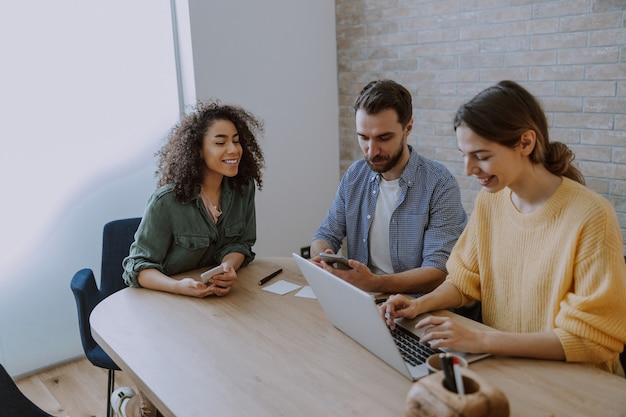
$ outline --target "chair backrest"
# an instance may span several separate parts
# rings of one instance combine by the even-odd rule
[[[122,277],[123,270],[122,265],[122,261],[129,253],[130,246],[134,240],[134,235],[142,218],[129,218],[127,219],[115,220],[108,223],[104,226],[103,233],[103,242],[100,291],[102,299],[126,287]]]
[[[22,393],[14,381],[5,369],[0,363],[0,417],[53,417],[41,409]]]

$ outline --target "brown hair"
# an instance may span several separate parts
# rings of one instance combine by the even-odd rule
[[[462,125],[466,126],[478,135],[487,140],[512,148],[518,145],[522,134],[529,130],[533,130],[537,138],[535,147],[529,157],[533,163],[543,164],[551,173],[569,178],[585,185],[584,177],[577,167],[573,165],[574,153],[564,144],[560,142],[550,142],[546,116],[538,100],[530,93],[520,85],[512,81],[504,80],[493,86],[487,88],[459,108],[454,119],[454,129]]]
[[[403,86],[391,80],[377,80],[369,83],[360,91],[355,100],[354,107],[355,113],[360,109],[364,110],[367,114],[376,114],[383,110],[392,109],[396,111],[398,117],[398,121],[404,129],[412,118],[412,98],[410,92]]]

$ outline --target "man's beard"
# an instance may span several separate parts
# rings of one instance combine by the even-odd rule
[[[382,174],[389,171],[397,165],[400,160],[402,156],[403,151],[404,141],[402,141],[402,145],[399,148],[397,152],[393,155],[389,157],[377,156],[371,160],[366,157],[365,159],[368,164],[372,170],[380,174]],[[387,161],[382,167],[376,167],[372,165],[371,161],[377,162],[382,161]]]

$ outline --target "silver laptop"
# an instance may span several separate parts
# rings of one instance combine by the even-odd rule
[[[389,328],[381,317],[373,295],[360,289],[330,273],[298,255],[292,253],[300,269],[316,296],[327,318],[340,330],[410,380],[416,380],[428,374],[427,367],[423,360],[408,359],[407,354],[401,352]],[[419,331],[411,325],[403,326],[404,320],[397,320],[397,332],[410,336],[414,345],[424,348],[419,342]],[[488,356],[490,354],[471,354],[454,351],[470,363]]]

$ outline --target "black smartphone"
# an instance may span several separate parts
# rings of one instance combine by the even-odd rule
[[[336,269],[340,269],[347,270],[352,269],[349,264],[347,259],[339,255],[335,254],[324,253],[320,253],[320,258],[325,262],[331,266]]]

